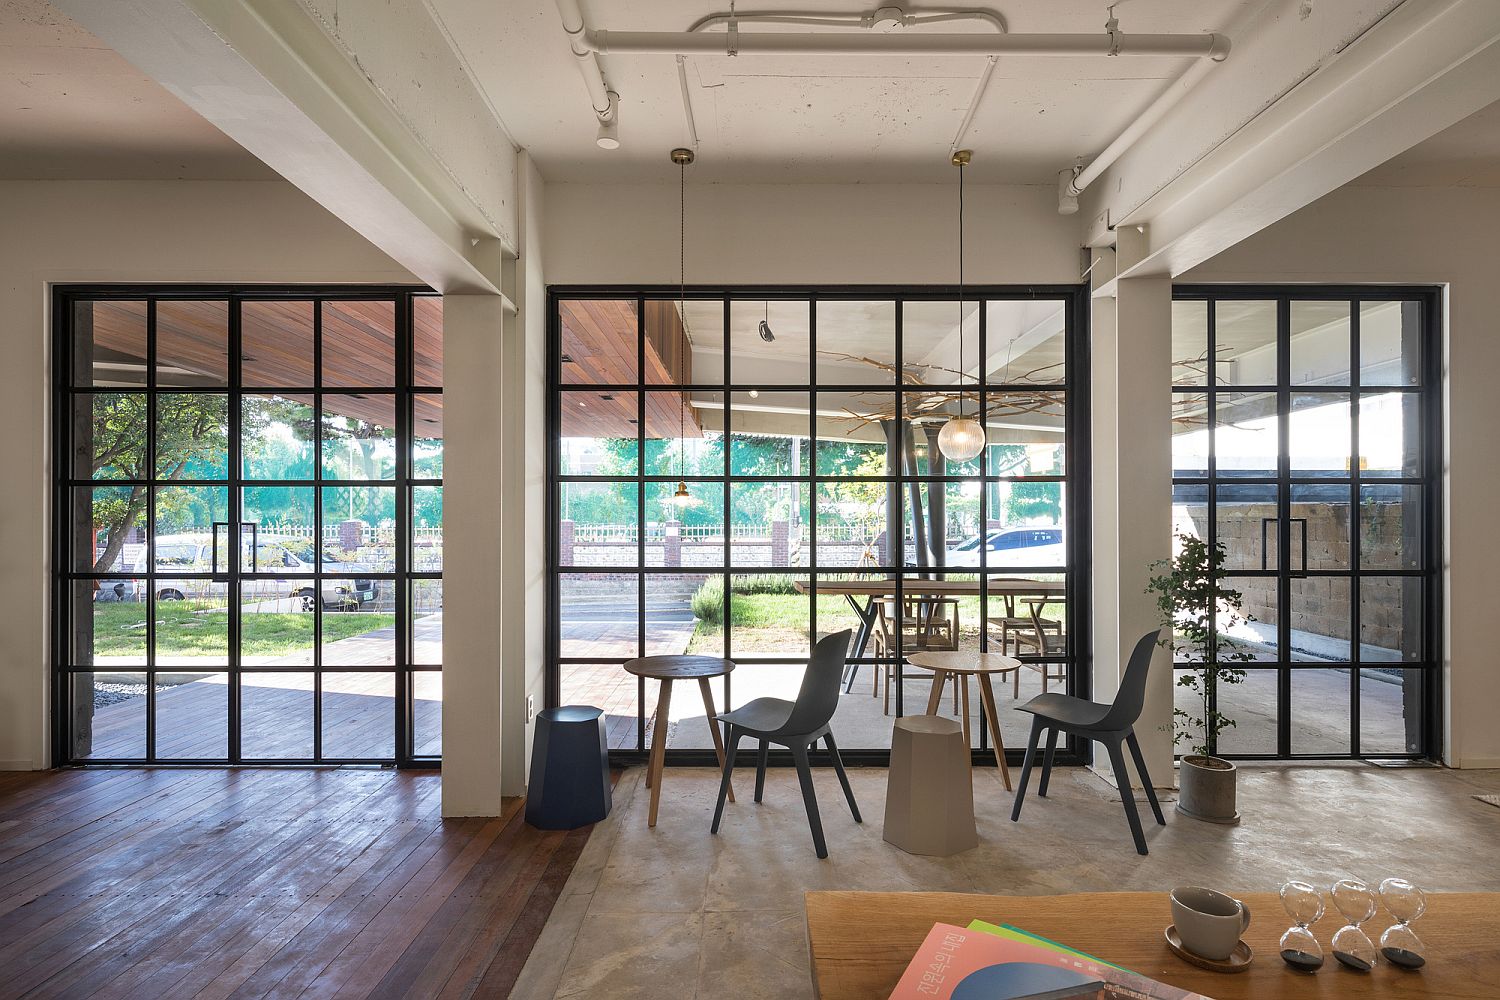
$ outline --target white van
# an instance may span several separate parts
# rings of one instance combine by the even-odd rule
[[[313,580],[313,545],[306,539],[263,535],[255,541],[254,571],[258,573],[285,573],[286,577],[242,579],[241,586],[242,599],[277,600],[300,597],[303,611],[312,611],[315,592]],[[227,581],[209,578],[161,579],[175,572],[205,574],[214,572],[213,537],[205,532],[158,536],[156,543],[157,598],[162,600],[227,599]],[[361,564],[343,562],[325,551],[322,568],[325,573],[350,574],[345,578],[322,580],[323,608],[330,610],[354,610],[377,598],[378,581],[352,576],[369,570]],[[144,545],[132,570],[143,575],[147,572],[149,555]],[[228,560],[226,546],[220,550],[217,568],[223,571]],[[243,544],[243,555],[249,555],[249,541]]]

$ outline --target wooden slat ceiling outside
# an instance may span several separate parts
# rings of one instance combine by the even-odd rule
[[[561,381],[566,384],[636,384],[640,327],[635,300],[594,300],[568,300],[560,304],[561,352],[567,360],[562,363]],[[562,437],[620,438],[636,436],[638,421],[638,393],[601,388],[596,392],[568,392],[561,394]],[[645,304],[645,384],[669,385],[691,379],[691,349],[681,358],[682,330],[675,303],[650,300]],[[688,405],[682,430],[684,394],[671,389],[647,392],[646,415],[647,438],[703,437],[696,411]]]
[[[244,387],[312,387],[314,380],[313,302],[305,300],[245,301],[241,308],[242,380]],[[393,387],[395,380],[394,302],[388,301],[337,301],[323,302],[323,388]],[[228,384],[228,306],[225,300],[162,300],[157,303],[157,382],[162,387],[209,388]],[[144,387],[146,379],[146,307],[142,301],[101,300],[81,306],[92,313],[93,384],[101,386]],[[442,300],[423,296],[415,304],[413,375],[415,384],[442,386]],[[367,392],[324,397],[326,410],[384,426],[392,424],[393,398]],[[417,434],[441,437],[441,397],[418,398]],[[91,377],[87,370],[77,373],[85,381]]]

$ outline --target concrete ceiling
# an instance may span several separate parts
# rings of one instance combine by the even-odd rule
[[[1356,180],[1354,184],[1372,186],[1413,186],[1500,187],[1500,102],[1489,106],[1400,154]]]
[[[945,158],[985,64],[984,58],[916,58],[743,56],[689,58],[689,84],[701,145],[697,181],[798,182],[944,181],[952,169]],[[549,182],[670,180],[669,148],[686,143],[687,134],[675,60],[671,56],[617,55],[602,57],[610,84],[621,94],[621,149],[605,152],[594,145],[596,124],[553,0],[427,0],[518,143],[530,150]],[[970,177],[979,182],[1052,184],[1059,169],[1104,148],[1187,64],[1185,60],[1154,58],[1011,57],[1001,59],[964,144],[977,150]],[[1195,32],[1221,28],[1264,0],[1122,0],[1116,8],[1125,32]],[[582,5],[590,27],[617,30],[685,30],[699,17],[728,9],[727,0],[593,0]],[[1103,32],[1104,0],[1012,0],[997,6],[1012,32]],[[856,0],[808,0],[796,9],[855,14],[878,5]]]
[[[0,179],[263,179],[277,176],[265,165],[71,19],[43,0],[7,0],[0,4],[0,137]]]

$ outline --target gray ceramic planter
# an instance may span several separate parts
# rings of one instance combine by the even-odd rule
[[[1179,776],[1179,795],[1175,811],[1191,818],[1221,824],[1234,824],[1239,822],[1236,793],[1237,769],[1232,763],[1214,757],[1186,756],[1180,759]]]

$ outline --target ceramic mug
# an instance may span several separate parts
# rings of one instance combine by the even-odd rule
[[[1188,951],[1203,958],[1218,961],[1228,960],[1251,920],[1250,909],[1240,901],[1218,891],[1198,886],[1182,886],[1171,891],[1171,905],[1174,923],[1181,942]]]

